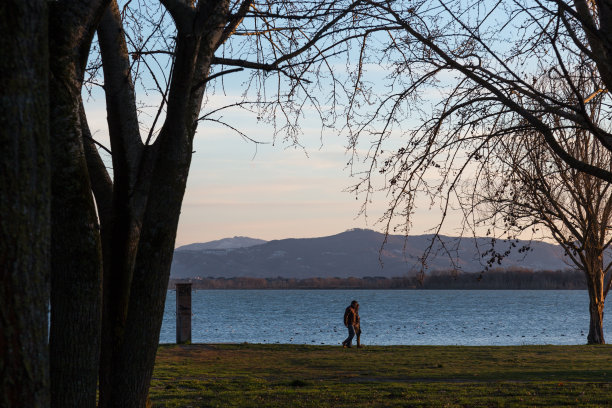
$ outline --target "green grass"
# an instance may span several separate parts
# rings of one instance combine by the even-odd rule
[[[540,407],[578,406],[583,407],[612,407],[612,346],[532,346],[498,347],[412,346],[377,346],[347,349],[331,346],[233,344],[229,345],[164,345],[159,348],[150,395],[154,407],[513,407],[517,406]]]

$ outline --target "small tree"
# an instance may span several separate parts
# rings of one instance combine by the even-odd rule
[[[612,241],[612,232],[609,226],[612,219],[612,191],[609,183],[570,167],[564,162],[533,131],[522,134],[510,134],[492,143],[482,152],[483,156],[494,156],[496,160],[484,161],[482,171],[462,206],[475,208],[477,222],[482,222],[505,235],[516,236],[527,230],[543,226],[555,241],[565,249],[566,255],[574,266],[584,272],[589,294],[590,325],[587,340],[589,344],[604,344],[603,321],[604,302],[612,281],[611,277],[605,278],[612,264],[606,261],[604,256]],[[564,149],[574,157],[599,168],[612,168],[612,154],[593,141],[584,130],[558,127],[556,138],[561,141]],[[593,123],[598,123],[599,105],[597,98],[588,105]]]
[[[432,230],[438,234],[450,210],[463,211],[464,221],[460,234],[476,234],[471,203],[461,208],[459,185],[482,176],[484,162],[491,165],[502,158],[492,146],[513,135],[521,147],[537,141],[537,146],[547,145],[553,155],[578,172],[589,174],[608,183],[612,181],[612,174],[609,163],[587,155],[612,151],[612,133],[609,125],[612,113],[607,91],[612,84],[610,44],[611,14],[608,4],[578,0],[471,2],[456,1],[416,1],[406,8],[403,2],[369,1],[364,2],[378,10],[373,17],[388,29],[388,37],[378,36],[384,50],[377,58],[390,68],[392,92],[376,100],[377,110],[351,126],[350,145],[355,153],[352,164],[357,166],[358,158],[368,163],[365,169],[359,169],[359,180],[351,191],[364,194],[366,204],[377,189],[387,191],[389,199],[388,209],[381,219],[387,231],[400,228],[407,234],[413,219],[418,195],[426,195],[440,207],[441,221],[432,223]],[[585,156],[565,139],[580,134],[591,140]],[[588,104],[598,97],[599,111],[595,121]],[[369,136],[365,159],[360,144]],[[587,182],[570,172],[578,183]],[[350,118],[361,118],[355,112]]]

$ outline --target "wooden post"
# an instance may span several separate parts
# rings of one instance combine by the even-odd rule
[[[180,344],[191,343],[191,317],[192,313],[191,300],[191,283],[176,283],[176,343]]]

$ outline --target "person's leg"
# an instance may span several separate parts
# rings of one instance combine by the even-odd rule
[[[353,326],[349,324],[348,329],[348,338],[343,342],[343,346],[346,347],[351,347],[352,345],[352,340],[355,335],[355,331]]]
[[[356,341],[358,349],[360,346],[361,348],[360,339],[361,332],[360,328],[357,328],[356,333]]]

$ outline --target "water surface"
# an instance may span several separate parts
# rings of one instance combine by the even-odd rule
[[[560,291],[439,290],[199,290],[192,293],[192,342],[197,343],[286,343],[338,345],[346,337],[347,331],[342,322],[345,307],[354,299],[359,300],[363,343],[373,345],[511,345],[534,344],[585,344],[589,324],[587,291]],[[169,291],[160,339],[161,343],[175,343],[175,291]],[[604,318],[604,330],[610,323],[610,318]]]

